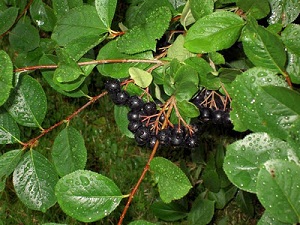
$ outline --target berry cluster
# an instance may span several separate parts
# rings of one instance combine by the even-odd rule
[[[130,96],[126,91],[121,89],[120,81],[116,80],[108,80],[105,85],[106,91],[107,89],[109,95],[113,102],[117,105],[122,105],[127,106],[130,110],[127,115],[128,121],[129,121],[128,128],[134,135],[136,142],[142,146],[146,145],[152,149],[158,140],[161,146],[167,146],[182,147],[195,148],[197,145],[197,139],[199,131],[196,125],[190,125],[189,129],[185,127],[177,125],[170,124],[165,128],[161,127],[166,118],[164,112],[157,110],[157,106],[155,102],[150,101],[145,103],[140,97],[134,95]]]
[[[231,122],[229,113],[230,111],[230,101],[228,97],[223,95],[216,91],[214,91],[203,89],[204,90],[198,92],[194,98],[190,101],[194,104],[199,108],[200,114],[199,118],[198,118],[201,123],[212,123],[216,125],[222,125],[226,127],[232,127],[232,123]]]

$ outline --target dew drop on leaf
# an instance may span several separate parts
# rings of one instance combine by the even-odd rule
[[[83,186],[87,186],[91,183],[90,182],[88,178],[84,176],[80,176],[80,180],[81,180]]]

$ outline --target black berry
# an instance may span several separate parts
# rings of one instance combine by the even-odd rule
[[[196,135],[194,135],[187,137],[187,139],[185,141],[186,146],[189,148],[194,148],[198,146],[197,139]]]
[[[222,123],[223,115],[223,111],[219,110],[215,110],[212,114],[212,119],[213,123],[217,124],[221,124]]]
[[[157,139],[159,140],[160,144],[165,145],[169,144],[170,140],[170,135],[171,133],[169,129],[163,129],[159,131],[157,135]]]
[[[141,117],[141,112],[139,111],[132,111],[132,110],[128,112],[127,117],[129,121],[140,121]]]
[[[138,128],[142,126],[142,123],[139,121],[130,121],[128,125],[128,130],[129,130],[134,133],[138,130]]]
[[[152,115],[156,113],[157,112],[156,108],[156,104],[153,102],[149,102],[145,103],[143,107],[143,111],[144,111],[146,115]]]
[[[121,91],[121,86],[119,81],[115,79],[111,79],[113,80],[108,80],[105,84],[105,89],[110,93],[116,93]]]
[[[210,108],[206,107],[202,107],[201,109],[200,107],[200,119],[206,122],[207,120],[208,122],[211,118],[211,116],[212,112]]]
[[[144,104],[143,100],[137,96],[131,96],[128,101],[127,103],[129,108],[134,111],[138,111],[142,109]]]
[[[139,127],[136,132],[135,135],[135,137],[139,137],[139,138],[144,140],[147,141],[151,138],[149,137],[151,137],[149,128],[145,127],[141,126],[143,127]]]
[[[125,105],[127,102],[130,96],[129,95],[126,91],[123,90],[117,93],[115,98],[113,100],[116,105]]]

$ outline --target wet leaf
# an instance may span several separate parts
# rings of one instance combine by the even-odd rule
[[[57,17],[61,17],[67,15],[65,14],[69,13],[70,9],[84,5],[83,4],[83,0],[52,0],[52,4],[54,12],[57,16]]]
[[[13,65],[11,60],[7,53],[5,51],[1,50],[0,53],[0,87],[1,85],[0,94],[0,106],[4,104],[8,98],[9,97],[12,86],[13,76]]]
[[[7,31],[14,23],[18,15],[18,8],[14,7],[10,7],[0,13],[0,35],[1,35]]]
[[[168,50],[168,54],[167,56],[172,59],[175,58],[182,62],[183,61],[191,57],[192,57],[196,55],[190,52],[183,46],[184,44],[184,39],[185,39],[183,35],[179,35],[171,46]]]
[[[2,109],[0,111],[0,144],[9,144],[19,142],[20,136],[20,131],[18,126],[14,119],[11,117],[9,113]]]
[[[289,53],[288,51],[287,55],[288,59],[286,70],[288,73],[291,79],[292,83],[300,84],[300,56],[296,55],[297,54]]]
[[[150,169],[153,175],[155,181],[158,185],[160,196],[165,203],[169,203],[173,200],[179,199],[186,195],[192,187],[189,180],[180,168],[179,168],[170,161],[164,158],[160,157],[155,157],[150,164]]]
[[[2,181],[6,179],[14,170],[18,164],[20,160],[23,153],[22,149],[19,149],[15,150],[11,150],[7,152],[0,156],[0,180]]]
[[[300,25],[296,24],[288,24],[282,33],[281,32],[282,40],[283,42],[290,52],[297,55],[299,58],[300,56],[300,47],[299,49],[300,43],[299,37],[300,35]]]
[[[187,210],[180,204],[176,202],[172,202],[167,204],[162,201],[156,201],[158,202],[154,202],[151,206],[151,210],[154,214],[157,217],[165,221],[176,221],[184,218],[187,217]]]
[[[256,19],[261,19],[265,17],[269,14],[270,10],[270,8],[268,0],[254,0],[248,1],[242,0],[238,0],[237,2],[237,6],[243,10],[247,15],[250,15]]]
[[[257,224],[258,225],[267,225],[265,224],[272,225],[291,225],[288,223],[284,223],[280,221],[271,215],[268,210],[265,210],[263,214]]]
[[[300,180],[294,178],[299,177],[300,173],[300,169],[299,162],[297,165],[296,163],[278,159],[273,159],[264,163],[264,167],[260,171],[258,174],[257,183],[257,194],[258,198],[262,204],[273,217],[281,221],[281,222],[293,224],[300,222]]]
[[[191,11],[196,21],[204,16],[208,15],[212,13],[214,9],[214,1],[212,0],[190,0],[190,5]]]
[[[111,23],[115,14],[116,4],[117,4],[117,0],[96,0],[95,3],[96,9],[99,16],[104,25],[106,26],[109,31],[111,24]]]
[[[265,133],[254,133],[249,135],[248,135],[243,139],[230,144],[227,148],[226,156],[224,162],[224,170],[227,175],[229,180],[235,185],[241,189],[250,192],[257,193],[257,177],[260,170],[263,164],[267,161],[271,159],[279,159],[297,162],[300,163],[300,156],[294,148],[287,143],[277,138],[272,137]]]
[[[80,221],[85,222],[91,222],[99,220],[104,217],[110,214],[119,204],[123,197],[119,189],[113,181],[108,178],[104,176],[91,171],[83,170],[78,170],[74,172],[65,176],[59,180],[55,188],[55,193],[57,197],[58,202],[63,211],[68,215]]]
[[[54,188],[58,180],[58,177],[56,173],[53,165],[42,155],[38,152],[33,150],[29,150],[22,158],[15,170],[13,174],[13,183],[15,191],[19,198],[28,208],[44,212],[56,203],[56,198],[54,192]]]

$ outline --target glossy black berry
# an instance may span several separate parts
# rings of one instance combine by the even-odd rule
[[[144,105],[144,103],[142,99],[137,96],[131,96],[128,101],[127,103],[129,108],[133,111],[138,111],[142,109]]]
[[[173,146],[179,146],[183,143],[184,139],[183,135],[171,135],[170,140],[170,144]]]
[[[218,124],[222,124],[223,116],[223,111],[219,110],[214,110],[216,111],[213,111],[212,115],[212,119],[213,123]]]
[[[108,80],[105,84],[105,89],[110,93],[116,93],[121,91],[121,86],[119,81],[115,79],[111,79],[113,80]]]
[[[118,92],[113,100],[116,105],[125,105],[127,102],[130,96],[129,95],[126,91],[122,90],[123,91]]]
[[[171,133],[169,129],[163,129],[159,131],[157,135],[157,139],[159,140],[160,144],[165,145],[169,144],[170,140],[170,137]]]
[[[139,127],[136,132],[135,135],[135,137],[138,137],[146,141],[148,141],[150,138],[151,137],[149,128],[145,127],[141,126],[143,127]]]
[[[134,133],[138,130],[138,128],[142,126],[142,123],[139,121],[130,121],[128,125],[128,130],[129,130]]]
[[[165,117],[164,113],[162,113],[159,118],[159,122],[163,123],[165,119]]]
[[[171,135],[179,136],[182,135],[180,136],[185,136],[186,132],[185,128],[182,126],[177,125],[179,124],[175,124],[173,128],[171,130]]]
[[[132,111],[132,110],[128,112],[127,117],[129,121],[140,121],[141,119],[141,111]]]
[[[187,137],[187,139],[185,141],[185,143],[186,147],[190,148],[194,148],[198,146],[197,139],[196,135],[194,135]]]
[[[200,116],[199,118],[204,121],[205,121],[205,122],[210,120],[211,118],[211,116],[212,112],[210,108],[206,107],[202,107],[201,109],[200,107]]]
[[[134,137],[136,142],[139,146],[143,146],[143,145],[147,144],[147,140],[145,140],[135,135]]]
[[[227,111],[225,111],[222,116],[222,120],[224,125],[230,127],[232,126],[232,123],[230,117],[230,113]]]
[[[154,147],[157,140],[157,137],[154,135],[152,135],[149,140],[147,144],[149,148],[153,149],[152,148]]]
[[[152,115],[156,113],[157,111],[155,102],[151,102],[153,101],[149,102],[148,102],[144,104],[143,109],[144,113],[147,115]]]

